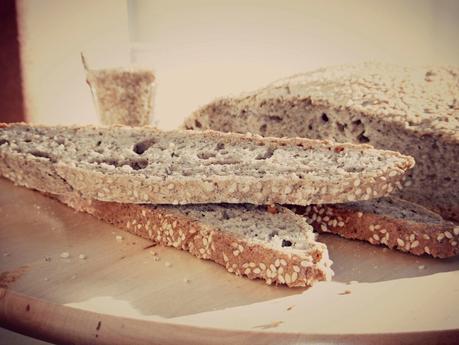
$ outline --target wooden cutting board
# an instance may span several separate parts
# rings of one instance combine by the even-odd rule
[[[217,344],[296,343],[308,341],[336,344],[376,343],[380,344],[411,343],[456,343],[459,338],[459,258],[444,260],[413,256],[329,235],[319,237],[328,246],[335,273],[333,282],[320,283],[309,289],[277,287],[268,286],[263,283],[233,276],[214,263],[199,260],[186,253],[169,248],[151,247],[151,243],[100,222],[88,215],[78,213],[36,192],[13,186],[10,182],[0,178],[0,326],[52,342],[86,344],[166,344],[189,343]]]

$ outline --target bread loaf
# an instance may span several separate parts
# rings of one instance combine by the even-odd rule
[[[264,88],[240,96],[219,99],[201,108],[184,122],[187,129],[210,129],[228,132],[251,132],[265,136],[290,137],[305,137],[319,139],[332,139],[339,142],[368,143],[378,148],[393,150],[415,157],[416,167],[408,172],[403,193],[403,198],[423,205],[450,219],[459,220],[459,69],[455,67],[410,68],[377,63],[366,63],[357,65],[330,67],[280,80]]]

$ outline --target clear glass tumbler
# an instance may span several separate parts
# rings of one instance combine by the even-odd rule
[[[114,68],[110,69],[86,69],[87,81],[90,87],[97,112],[103,125],[120,124],[130,126],[142,126],[151,124],[153,116],[155,89],[155,76],[152,70],[136,68]]]

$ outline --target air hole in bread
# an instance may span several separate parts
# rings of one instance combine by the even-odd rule
[[[216,154],[212,152],[199,152],[197,155],[198,158],[201,159],[207,160],[207,159],[216,157]]]
[[[274,116],[269,116],[267,117],[269,121],[274,122],[282,122],[282,117],[273,115]]]
[[[156,142],[155,139],[151,138],[144,140],[134,145],[133,150],[135,153],[140,155],[142,154],[150,148]]]
[[[329,119],[326,113],[322,113],[321,118],[323,122],[328,122],[329,120]]]
[[[134,170],[138,170],[145,169],[148,165],[148,160],[131,160],[130,162],[129,160],[127,164]]]
[[[9,141],[5,139],[0,139],[0,146],[6,143],[9,144]]]
[[[336,122],[336,124],[338,131],[344,133],[345,129],[347,126],[347,124],[343,124],[339,122]]]
[[[366,143],[370,142],[370,139],[366,136],[364,135],[365,131],[361,132],[357,137],[358,141],[361,143]]]
[[[266,134],[267,126],[267,124],[264,124],[260,126],[259,130],[261,134]]]
[[[272,157],[275,151],[275,149],[271,148],[269,148],[263,153],[258,154],[255,158],[257,160],[264,160],[268,159]]]
[[[198,128],[202,128],[202,124],[197,120],[195,120],[195,126]]]
[[[36,157],[49,159],[50,161],[54,162],[55,160],[55,158],[51,155],[49,153],[37,150],[33,150],[35,151],[28,152],[32,155]]]
[[[218,143],[215,148],[215,150],[219,151],[224,149],[225,148],[225,144],[223,143]]]
[[[291,247],[293,243],[289,240],[287,240],[283,239],[282,242],[281,246],[284,247]]]

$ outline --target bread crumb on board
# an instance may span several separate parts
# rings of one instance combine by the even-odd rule
[[[124,237],[120,235],[116,235],[115,239],[118,241],[122,241],[124,238]]]
[[[79,257],[79,259],[84,260],[88,259],[86,258],[88,257],[84,254],[80,254]]]
[[[61,258],[65,259],[70,258],[70,253],[68,252],[62,252],[60,255]]]

